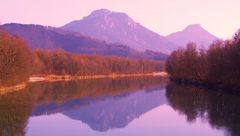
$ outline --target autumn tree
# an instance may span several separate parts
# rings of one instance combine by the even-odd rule
[[[40,71],[34,73],[37,74],[45,74],[68,75],[94,75],[111,74],[116,73],[114,74],[129,73],[138,73],[162,71],[164,70],[164,62],[160,61],[147,60],[141,59],[132,59],[120,57],[113,56],[109,57],[106,57],[94,55],[82,55],[70,53],[66,52],[62,50],[48,51],[38,49],[38,50],[35,51],[36,57],[35,61],[37,65],[42,67]]]
[[[11,36],[5,32],[0,31],[0,86],[4,86],[13,85],[18,83],[23,82],[27,80],[29,75],[29,51],[25,44],[22,40],[17,37],[13,36]]]
[[[168,59],[166,64],[166,68],[172,79],[183,80],[189,82],[195,82],[208,84],[222,87],[227,88],[240,88],[240,68],[239,70],[240,62],[240,31],[238,31],[231,40],[221,41],[221,40],[213,42],[208,50],[201,49],[197,49],[195,44],[188,44],[186,48],[177,50],[172,53]]]

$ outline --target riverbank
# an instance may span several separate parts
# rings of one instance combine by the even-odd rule
[[[22,83],[12,86],[5,86],[7,87],[3,86],[2,88],[0,85],[0,95],[4,95],[4,94],[16,91],[19,91],[23,89],[27,86],[27,83]]]
[[[170,77],[170,80],[178,84],[187,85],[193,85],[201,88],[214,90],[219,91],[235,94],[240,94],[240,86],[228,85],[226,85],[222,83],[209,83],[201,81],[196,81],[183,79],[175,78]]]
[[[79,80],[92,79],[109,78],[115,78],[132,77],[149,76],[157,76],[168,77],[168,74],[165,72],[153,72],[151,73],[147,73],[131,74],[112,74],[100,75],[96,75],[80,76],[63,75],[34,75],[29,78],[29,82],[33,82],[46,81],[52,81],[50,82],[59,81],[64,81]]]
[[[27,83],[36,82],[45,81],[50,82],[63,81],[80,80],[92,79],[109,78],[118,78],[133,77],[150,76],[155,76],[168,77],[168,74],[165,72],[152,72],[150,73],[129,74],[114,74],[102,75],[98,75],[80,76],[62,75],[33,75],[30,77],[29,78],[28,82],[22,83],[12,86],[0,86],[0,95],[1,95],[12,92],[17,91],[24,89],[27,85]]]

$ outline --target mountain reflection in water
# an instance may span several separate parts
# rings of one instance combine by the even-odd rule
[[[240,104],[240,97],[211,90],[206,90],[192,86],[188,86],[178,85],[159,77],[140,77],[136,78],[128,78],[106,79],[88,80],[65,82],[41,82],[29,84],[25,90],[14,92],[0,96],[0,135],[6,136],[13,135],[74,135],[84,134],[89,135],[158,135],[162,134],[166,136],[175,135],[193,135],[197,136],[206,135],[217,136],[221,135],[230,136],[236,136],[240,135],[240,109],[238,105]],[[66,124],[62,124],[55,130],[49,128],[46,132],[42,128],[49,125],[54,126],[50,120],[54,121],[65,119]],[[72,127],[71,130],[65,130],[68,126]],[[80,122],[76,125],[72,126],[74,122]],[[83,125],[84,124],[90,128],[85,128]],[[81,130],[79,133],[77,130]]]
[[[122,98],[140,90],[144,90],[150,92],[157,89],[163,89],[166,83],[166,79],[161,78],[157,77],[142,77],[140,78],[128,78],[106,79],[87,80],[64,82],[38,82],[27,85],[29,86],[24,90],[14,92],[4,95],[0,96],[0,135],[6,136],[11,135],[25,135],[25,129],[28,122],[29,117],[33,116],[37,116],[60,112],[65,114],[69,114],[69,117],[76,118],[72,115],[75,109],[77,114],[81,108],[90,105],[103,101],[107,102],[108,98]],[[107,128],[102,127],[100,125],[95,127],[99,129],[107,129]],[[84,118],[87,123],[87,118],[81,117],[77,118]],[[88,123],[91,125],[91,122]],[[154,104],[150,106],[154,106]]]
[[[60,112],[69,117],[76,120],[80,120],[85,123],[89,125],[93,129],[99,131],[106,131],[112,128],[122,128],[128,125],[131,121],[150,110],[155,108],[162,104],[166,103],[165,96],[165,90],[156,90],[150,91],[138,90],[135,92],[114,96],[104,97],[93,99],[77,99],[68,101],[60,105],[53,104],[45,105],[39,105],[35,107],[33,111],[33,115],[38,115],[46,113],[56,113]]]

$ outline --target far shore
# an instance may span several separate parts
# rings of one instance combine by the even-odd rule
[[[28,83],[44,81],[52,82],[61,81],[65,81],[80,80],[93,79],[110,78],[116,78],[133,77],[151,76],[155,76],[168,77],[168,74],[165,72],[150,72],[152,73],[147,73],[129,74],[114,74],[102,75],[98,75],[80,76],[62,75],[33,75],[29,78],[28,82],[26,83],[22,83],[12,86],[4,87],[0,86],[0,95],[4,95],[4,94],[12,92],[17,91],[23,90],[27,85],[27,84]]]
[[[169,75],[165,72],[150,72],[152,73],[147,73],[131,74],[114,74],[100,75],[96,75],[80,76],[63,75],[34,75],[29,78],[29,82],[33,82],[46,81],[52,81],[50,82],[59,81],[66,81],[77,80],[92,79],[109,78],[115,78],[128,77],[132,77],[149,76],[159,76],[166,77]]]

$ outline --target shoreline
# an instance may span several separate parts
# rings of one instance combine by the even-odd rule
[[[4,95],[4,94],[12,92],[21,90],[25,88],[26,88],[27,84],[28,83],[23,82],[25,83],[21,83],[16,85],[10,86],[0,87],[0,95]]]
[[[81,80],[94,79],[109,78],[113,78],[111,79],[118,78],[133,77],[150,76],[155,76],[168,77],[168,74],[165,72],[150,72],[152,73],[148,73],[130,74],[113,74],[99,75],[81,76],[62,75],[33,75],[29,77],[29,80],[23,83],[20,83],[16,85],[10,86],[0,86],[0,95],[4,95],[4,94],[12,92],[21,90],[25,88],[26,88],[27,84],[29,83],[45,81],[50,82],[64,81]]]
[[[63,75],[34,75],[30,77],[28,82],[32,82],[47,81],[52,82],[59,81],[63,81],[80,80],[93,79],[110,78],[115,78],[132,77],[149,76],[157,76],[168,77],[168,74],[165,72],[150,72],[152,73],[147,73],[131,74],[112,74],[100,75],[96,75],[80,76]]]
[[[172,78],[170,77],[169,79],[174,82],[181,85],[194,85],[194,86],[203,88],[208,89],[219,91],[235,94],[240,94],[239,89],[240,91],[240,87],[238,86],[230,86],[222,84],[212,83],[208,83],[200,81],[195,81],[191,80],[181,79]]]

